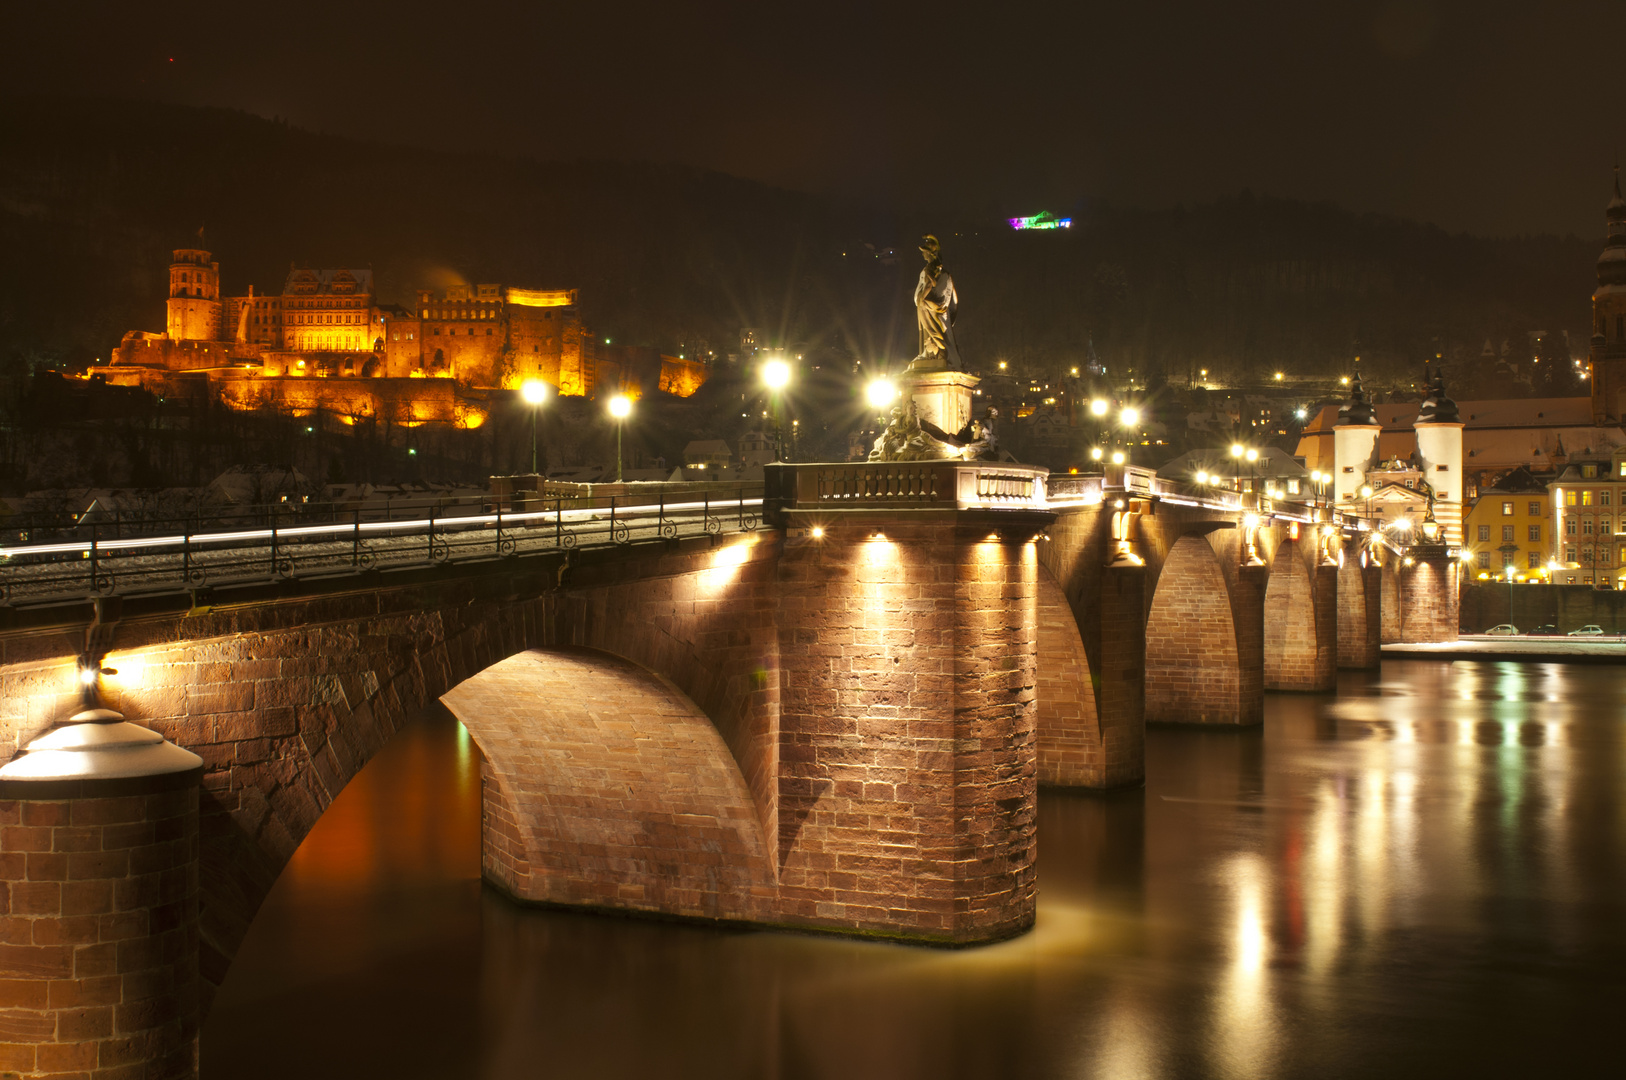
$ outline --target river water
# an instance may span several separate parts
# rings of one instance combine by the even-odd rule
[[[1626,671],[1618,667],[1390,660],[1380,674],[1342,673],[1337,695],[1267,695],[1265,725],[1248,732],[1156,728],[1147,735],[1147,787],[1105,796],[1043,792],[1039,809],[1041,890],[1036,930],[1012,942],[954,952],[796,934],[744,931],[522,908],[481,887],[478,878],[478,750],[448,714],[402,733],[342,792],[282,876],[253,927],[201,1034],[202,1077],[706,1077],[821,1078],[1551,1076],[1622,1074],[1620,1018],[1626,1006]]]

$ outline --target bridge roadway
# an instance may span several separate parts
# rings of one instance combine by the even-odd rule
[[[163,591],[89,591],[62,603],[0,606],[0,731],[22,748],[79,708],[79,673],[88,671],[102,702],[203,758],[188,805],[168,793],[104,792],[94,780],[67,790],[0,781],[0,874],[31,953],[0,956],[0,977],[39,981],[38,1030],[58,1031],[55,985],[105,952],[104,934],[136,935],[155,956],[183,956],[164,984],[128,978],[105,992],[148,1003],[142,1045],[171,1047],[191,1037],[266,891],[331,799],[411,715],[441,700],[461,719],[482,751],[482,869],[486,881],[524,901],[965,945],[1022,933],[1034,919],[1037,786],[1107,787],[1140,783],[1145,721],[1256,724],[1265,688],[1325,689],[1339,664],[1376,665],[1379,637],[1426,640],[1454,619],[1455,576],[1444,548],[1374,552],[1361,525],[1325,508],[1197,493],[1130,469],[1080,479],[1007,464],[771,465],[762,494],[763,528],[714,528],[685,508],[675,536],[660,533],[668,508],[596,543],[548,543],[544,522],[498,559],[494,522],[467,521],[468,557],[432,558],[429,530],[379,540],[407,545],[395,570],[344,563],[344,533],[299,538],[335,561],[322,573],[305,558],[276,579],[187,590],[155,567]],[[131,821],[129,857],[77,857],[77,814]],[[85,923],[77,905],[103,903],[95,889],[37,886],[61,850],[66,874],[99,875],[130,919]],[[175,879],[147,849],[172,861],[193,851],[195,875]],[[269,561],[269,538],[242,537],[236,551]]]
[[[760,523],[761,485],[729,485],[735,490],[679,499],[634,495],[534,499],[518,510],[478,512],[431,503],[397,503],[386,518],[368,519],[361,510],[297,505],[255,507],[201,528],[176,519],[60,525],[48,529],[10,530],[23,541],[0,546],[0,605],[32,605],[86,596],[128,596],[309,577],[330,577],[417,566],[488,560],[536,552],[753,531]],[[36,542],[27,533],[59,534]],[[274,525],[277,513],[295,524]]]

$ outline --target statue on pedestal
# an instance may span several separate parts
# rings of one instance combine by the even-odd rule
[[[922,238],[920,249],[927,265],[922,269],[914,294],[921,351],[908,367],[909,371],[949,368],[953,366],[946,339],[957,313],[957,296],[953,281],[942,265],[939,242],[935,236],[927,235]]]
[[[900,401],[892,408],[887,427],[875,441],[869,460],[875,462],[938,460],[995,460],[1000,456],[994,430],[997,411],[989,407],[980,420],[973,416],[973,393],[979,377],[958,370],[947,345],[959,306],[953,280],[942,266],[938,240],[930,235],[923,237],[920,249],[926,262],[914,292],[921,351],[906,368]]]

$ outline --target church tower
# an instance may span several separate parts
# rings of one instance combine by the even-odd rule
[[[1606,245],[1597,262],[1597,287],[1593,295],[1593,324],[1588,367],[1591,390],[1593,421],[1596,425],[1619,422],[1626,413],[1626,316],[1626,199],[1622,198],[1617,165],[1615,175],[1613,196],[1606,209],[1607,229]]]
[[[217,341],[222,339],[222,306],[220,300],[218,262],[210,262],[210,252],[196,249],[176,249],[170,267],[166,333],[171,340]]]

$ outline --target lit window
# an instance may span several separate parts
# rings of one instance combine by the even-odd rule
[[[1597,474],[1597,469],[1596,465],[1590,464],[1583,464],[1581,470],[1583,478],[1596,478]]]
[[[1581,505],[1584,507],[1593,505],[1593,496],[1594,494],[1592,490],[1583,490],[1581,493]]]
[[[1515,503],[1511,501],[1504,501],[1502,504],[1502,516],[1513,516]]]
[[[1572,490],[1564,493],[1564,506],[1573,507],[1577,505],[1577,493]]]

